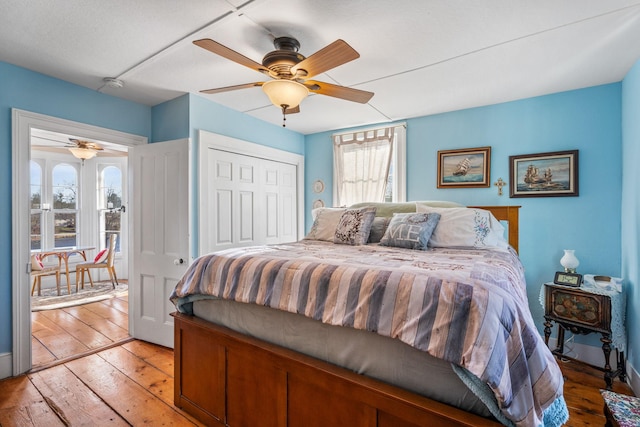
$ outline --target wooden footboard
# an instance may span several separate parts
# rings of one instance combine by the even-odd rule
[[[498,423],[460,410],[281,347],[252,338],[192,316],[175,313],[175,405],[211,426],[262,426],[315,427],[338,426],[361,427],[474,426],[498,426]]]

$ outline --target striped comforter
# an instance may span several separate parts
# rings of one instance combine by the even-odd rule
[[[528,306],[522,265],[514,251],[443,249],[420,251],[391,248],[374,245],[350,246],[314,241],[302,241],[291,244],[232,249],[200,257],[190,267],[171,295],[171,300],[181,312],[190,313],[192,301],[205,298],[224,298],[246,303],[253,303],[304,315],[328,324],[352,327],[398,339],[416,348],[466,369],[491,387],[504,416],[519,426],[543,426],[543,411],[561,396],[563,383],[559,367],[535,328]]]

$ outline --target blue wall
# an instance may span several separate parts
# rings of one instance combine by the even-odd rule
[[[193,137],[196,142],[197,129],[202,129],[304,155],[304,136],[216,104],[201,97],[187,94],[152,108],[110,96],[60,80],[5,63],[0,62],[0,177],[0,202],[3,207],[0,213],[0,234],[11,237],[12,211],[12,164],[12,141],[11,108],[15,108],[144,136],[155,142]],[[12,297],[11,293],[12,273],[12,243],[8,237],[0,243],[0,354],[12,351]]]
[[[277,125],[271,124],[245,114],[241,114],[236,111],[215,103],[211,102],[200,96],[190,94],[190,126],[192,139],[197,142],[197,130],[204,130],[255,143],[298,154],[304,155],[305,149],[303,135]]]
[[[622,195],[622,275],[626,279],[627,291],[627,303],[628,359],[636,369],[640,368],[640,335],[635,328],[640,322],[640,293],[637,288],[640,284],[640,274],[639,270],[640,258],[640,166],[640,103],[640,61],[638,61],[624,79],[622,85],[622,103],[623,107],[622,124],[622,166],[623,172]],[[636,378],[636,387],[640,380]]]
[[[0,225],[0,235],[5,236],[0,242],[0,354],[12,351],[12,252],[12,138],[11,109],[15,108],[149,137],[151,128],[151,108],[110,96],[2,62],[0,62],[0,158]]]
[[[535,322],[541,327],[543,310],[538,301],[540,285],[553,279],[555,271],[561,269],[559,262],[564,249],[575,249],[580,262],[579,272],[604,274],[619,277],[621,273],[620,257],[622,157],[621,125],[621,84],[618,83],[489,106],[407,120],[407,200],[449,200],[469,205],[521,205],[520,253],[526,272],[530,305]],[[508,193],[498,197],[496,187],[477,189],[436,189],[437,150],[492,146],[491,183],[500,177],[509,182],[509,156],[563,150],[579,149],[580,197],[509,198]],[[315,179],[323,179],[329,188],[321,195],[327,205],[331,206],[332,156],[331,132],[306,136],[306,192],[307,230],[311,225],[309,214],[315,195],[310,187]],[[587,337],[586,344],[599,345],[595,337]]]
[[[526,269],[531,309],[537,324],[541,324],[542,310],[537,301],[540,284],[550,279],[560,267],[558,262],[565,248],[575,249],[581,263],[579,271],[626,277],[630,289],[628,325],[637,324],[640,296],[634,287],[638,286],[639,230],[640,201],[638,196],[640,152],[640,123],[633,119],[640,116],[640,65],[636,64],[622,83],[601,86],[496,105],[407,120],[408,200],[427,199],[451,200],[466,204],[521,204],[521,256]],[[308,229],[312,201],[319,197],[329,206],[332,201],[332,157],[331,132],[304,136],[234,111],[195,95],[185,95],[152,108],[109,96],[59,80],[0,62],[0,181],[0,204],[5,207],[0,211],[0,234],[11,237],[11,108],[17,108],[149,137],[152,142],[189,137],[196,141],[197,130],[202,129],[305,155],[305,201]],[[437,150],[486,146],[492,146],[491,181],[501,177],[508,181],[508,156],[559,150],[580,149],[580,197],[510,199],[507,195],[498,197],[496,188],[439,190],[435,187]],[[6,238],[0,248],[0,352],[11,352],[11,241]],[[630,359],[636,367],[640,364],[640,342],[630,333]],[[317,179],[323,179],[326,185],[323,193],[315,195],[310,186]]]
[[[193,142],[192,147],[192,181],[194,189],[191,199],[191,255],[195,258],[198,254],[199,241],[197,228],[198,220],[198,164],[197,160],[198,146],[198,131],[203,130],[303,155],[304,151],[304,136],[296,132],[263,121],[212,102],[200,96],[190,94],[186,94],[175,99],[153,107],[153,141],[156,142],[190,137]]]

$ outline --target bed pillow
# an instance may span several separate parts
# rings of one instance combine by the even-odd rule
[[[369,236],[368,243],[379,243],[386,231],[391,220],[391,217],[382,217],[376,216],[373,221]]]
[[[376,207],[366,207],[359,209],[346,209],[342,215],[336,228],[333,242],[338,244],[363,245],[367,243],[372,225],[375,217]]]
[[[307,240],[320,240],[333,242],[337,225],[342,215],[346,210],[346,208],[317,208],[312,211],[312,216],[314,220],[313,224],[309,232],[304,239]]]
[[[368,206],[376,207],[376,217],[386,217],[391,218],[396,213],[416,213],[416,203],[421,203],[436,207],[465,207],[462,205],[454,202],[444,201],[413,201],[411,202],[363,202],[354,204],[348,207],[351,208],[360,208]]]
[[[428,245],[429,240],[437,225],[441,215],[437,213],[398,213],[394,214],[384,235],[380,242],[380,245],[411,249],[426,250]]]
[[[429,247],[462,247],[507,249],[508,243],[504,237],[504,228],[491,212],[486,210],[473,208],[438,208],[416,204],[418,212],[439,213],[441,217],[437,227],[431,236],[429,243]]]

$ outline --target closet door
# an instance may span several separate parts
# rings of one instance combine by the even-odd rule
[[[201,241],[200,246],[208,252],[235,247],[288,242],[296,240],[296,213],[295,209],[296,203],[296,166],[284,163],[210,148],[207,152],[208,161],[206,184],[208,188],[206,199],[200,201],[207,204],[209,215],[200,219],[207,222],[208,234],[200,234],[201,239],[206,237],[207,241]]]
[[[297,240],[297,166],[290,164],[234,152],[211,148],[206,151],[206,159],[201,159],[201,165],[205,166],[200,172],[200,255],[222,249],[255,245],[291,242]]]

